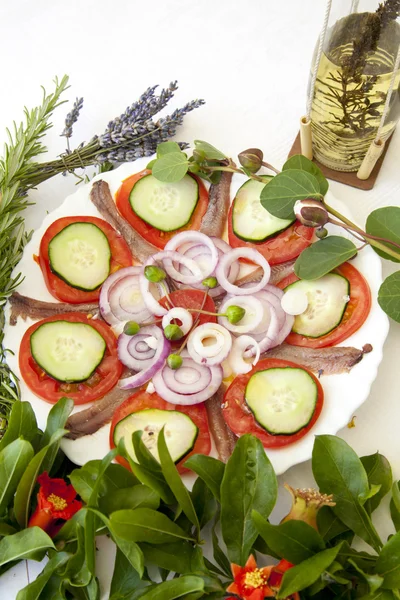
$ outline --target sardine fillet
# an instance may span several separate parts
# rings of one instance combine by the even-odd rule
[[[75,304],[41,301],[27,297],[16,292],[13,292],[9,299],[11,307],[10,318],[10,325],[15,325],[19,316],[24,320],[28,318],[39,320],[45,318],[65,313],[76,312],[91,314],[95,317],[99,317],[99,308],[98,303],[89,303]]]

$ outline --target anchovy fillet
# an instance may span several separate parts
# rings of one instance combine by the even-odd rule
[[[207,412],[210,431],[215,443],[219,459],[224,462],[227,462],[232,453],[238,438],[236,436],[229,428],[224,419],[222,412],[222,408],[223,398],[226,388],[224,384],[222,384],[217,392],[210,399],[205,402]]]
[[[75,304],[41,301],[22,295],[17,292],[13,292],[9,299],[11,307],[10,316],[10,325],[16,325],[19,316],[24,320],[28,318],[38,320],[49,317],[55,316],[59,314],[74,312],[78,312],[92,315],[97,318],[99,317],[99,308],[98,303],[89,303]]]
[[[223,233],[225,226],[230,205],[230,188],[232,177],[232,173],[228,172],[223,172],[218,184],[211,184],[209,192],[209,202],[207,210],[202,220],[200,231],[209,236],[221,237]]]

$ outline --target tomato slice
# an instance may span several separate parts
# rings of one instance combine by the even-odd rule
[[[135,183],[152,172],[146,169],[125,179],[116,194],[116,205],[120,213],[131,226],[146,240],[158,248],[163,249],[168,241],[176,234],[185,230],[199,230],[201,225],[202,220],[207,210],[208,204],[208,193],[201,179],[192,174],[189,175],[194,178],[198,184],[199,188],[199,198],[197,204],[189,221],[184,227],[170,232],[164,232],[159,230],[142,220],[133,210],[129,200],[130,194]]]
[[[72,399],[76,405],[84,404],[101,398],[115,386],[122,373],[123,367],[117,356],[117,340],[111,329],[103,322],[91,319],[86,315],[78,313],[67,313],[46,318],[37,322],[27,329],[21,341],[19,356],[19,365],[22,377],[27,385],[35,395],[50,403],[55,403],[61,398],[66,396]],[[67,384],[53,379],[41,369],[32,356],[30,345],[31,336],[42,324],[59,320],[89,324],[100,333],[106,342],[106,351],[103,359],[94,373],[87,381],[73,384]]]
[[[318,393],[316,407],[312,418],[308,425],[293,435],[274,435],[269,433],[258,424],[253,415],[248,408],[245,401],[245,390],[248,382],[251,376],[258,371],[274,368],[289,367],[299,368],[299,365],[284,360],[276,359],[263,359],[247,374],[237,376],[230,385],[225,394],[222,412],[225,420],[227,424],[234,433],[239,436],[249,432],[259,438],[265,448],[280,448],[296,442],[307,434],[320,416],[323,405],[324,395],[322,387],[318,379],[309,371],[301,366],[314,380],[318,389]]]
[[[178,470],[181,474],[190,471],[182,465],[188,458],[194,454],[203,454],[208,455],[211,450],[211,440],[206,409],[203,403],[191,406],[174,405],[165,401],[156,393],[151,394],[145,391],[139,390],[125,400],[123,404],[115,411],[111,425],[110,434],[110,445],[111,449],[115,447],[113,439],[115,426],[120,421],[131,414],[149,408],[154,408],[162,410],[173,410],[181,412],[187,415],[195,424],[199,430],[198,436],[192,451],[185,456],[177,465]],[[130,469],[128,461],[121,456],[117,456],[116,460],[122,465],[128,469]]]
[[[186,309],[201,309],[208,312],[217,313],[216,308],[213,300],[205,291],[193,289],[183,289],[171,292],[169,296],[174,306]],[[197,326],[201,325],[208,322],[213,323],[217,322],[216,316],[192,312],[193,320],[194,323],[198,317]],[[166,308],[170,306],[167,297],[162,297],[159,303]],[[206,295],[206,300],[204,301]]]
[[[233,206],[231,206],[228,216],[228,237],[229,243],[232,248],[245,247],[253,248],[260,252],[269,263],[271,265],[280,264],[297,258],[301,252],[311,244],[311,240],[315,229],[303,225],[297,221],[285,230],[274,237],[264,242],[258,243],[254,243],[245,241],[236,236],[233,230],[232,217]]]
[[[92,223],[101,229],[106,236],[110,245],[111,253],[110,274],[121,268],[131,266],[133,261],[131,252],[127,244],[120,234],[106,221],[97,217],[79,216],[72,217],[64,217],[57,220],[50,225],[46,231],[41,241],[39,255],[39,264],[42,271],[47,288],[51,295],[62,302],[65,302],[73,304],[98,301],[100,292],[100,288],[89,292],[77,289],[67,283],[57,276],[51,269],[48,249],[50,241],[67,226],[73,223],[79,222]]]
[[[348,303],[342,319],[339,325],[327,334],[318,338],[311,338],[292,332],[291,332],[284,342],[297,346],[303,346],[313,348],[320,348],[328,346],[332,346],[340,343],[349,337],[361,327],[367,318],[371,308],[371,294],[369,286],[367,282],[363,276],[355,267],[348,263],[345,263],[333,271],[348,279],[350,286],[350,300]],[[283,289],[299,279],[294,273],[288,276],[278,283],[277,286]]]

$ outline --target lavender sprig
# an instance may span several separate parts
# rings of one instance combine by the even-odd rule
[[[83,106],[84,100],[82,96],[81,98],[76,98],[75,102],[73,103],[73,107],[71,111],[67,115],[65,121],[65,127],[61,135],[68,138],[72,137],[73,130],[73,126],[77,121],[79,117],[80,112]]]

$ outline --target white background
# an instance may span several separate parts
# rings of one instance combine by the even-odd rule
[[[162,86],[177,78],[180,85],[169,111],[196,97],[204,98],[207,104],[188,116],[177,138],[189,142],[196,138],[204,139],[232,155],[250,146],[262,148],[267,160],[279,167],[284,161],[298,130],[298,122],[305,109],[305,96],[312,53],[322,23],[325,3],[320,0],[246,0],[154,0],[146,2],[135,0],[70,0],[62,2],[55,0],[1,0],[0,5],[0,141],[5,139],[4,128],[21,118],[23,106],[34,107],[40,100],[40,84],[51,90],[54,75],[69,74],[71,86],[64,98],[71,100],[84,95],[85,105],[73,138],[76,145],[103,130],[110,119],[119,114],[149,86],[158,83]],[[373,386],[368,400],[357,413],[356,427],[339,432],[360,454],[370,454],[378,450],[391,461],[396,478],[400,478],[400,399],[398,389],[398,361],[400,346],[400,326],[392,323],[378,377]],[[400,204],[400,131],[396,132],[374,191],[363,192],[331,182],[334,195],[346,203],[361,225],[370,211],[380,206]],[[73,177],[59,177],[41,186],[31,197],[37,205],[27,210],[27,225],[34,228],[40,224],[46,212],[58,206],[76,187]],[[0,578],[1,600],[14,600],[18,589],[26,585],[26,569],[24,565]],[[54,116],[54,128],[46,138],[50,159],[64,150],[64,138],[59,137],[70,104],[58,109]],[[280,479],[296,486],[309,486],[312,482],[310,465],[307,463],[293,468]],[[384,537],[392,532],[385,505],[378,511],[378,526]],[[101,570],[113,569],[104,552],[100,552]],[[278,511],[285,512],[288,500],[283,490]],[[32,578],[38,571],[37,564],[31,562],[28,567]],[[394,272],[393,264],[385,264],[384,273]]]

